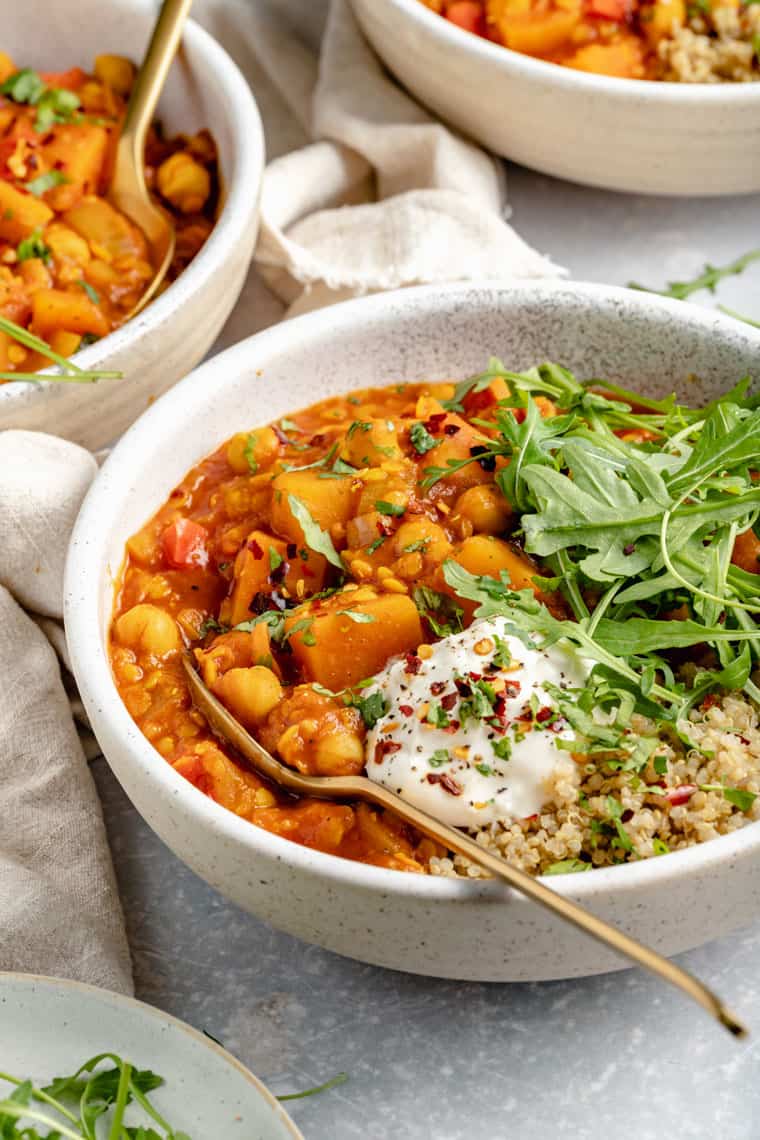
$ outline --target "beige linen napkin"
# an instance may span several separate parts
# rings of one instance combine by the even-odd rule
[[[61,638],[63,568],[68,538],[80,504],[97,468],[94,459],[79,446],[39,433],[7,430],[0,435],[0,811],[0,969],[53,974],[131,993],[132,986],[129,955],[99,801],[74,724],[57,657],[41,626]]]
[[[420,283],[468,279],[560,276],[563,271],[526,244],[508,224],[503,165],[437,122],[394,83],[364,40],[346,0],[332,0],[318,67],[299,39],[295,27],[288,36],[281,14],[262,1],[256,6],[254,52],[303,129],[318,141],[270,162],[265,175],[261,205],[261,231],[255,261],[270,287],[290,306],[289,316],[355,295]]]

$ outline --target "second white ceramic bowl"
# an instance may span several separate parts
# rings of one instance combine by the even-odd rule
[[[458,28],[415,0],[350,0],[362,29],[373,47],[397,78],[423,103],[443,119],[498,154],[551,175],[594,186],[630,192],[693,196],[738,194],[760,190],[760,83],[698,85],[620,79],[580,72],[514,52]]]
[[[66,633],[74,671],[88,715],[109,763],[140,813],[175,853],[236,903],[294,935],[363,961],[428,975],[499,981],[569,977],[620,968],[621,959],[499,884],[406,874],[351,862],[302,847],[260,829],[221,808],[176,773],[141,734],[120,699],[108,665],[107,636],[125,542],[152,514],[191,467],[235,432],[267,423],[317,400],[358,387],[424,379],[462,378],[482,370],[491,353],[518,370],[548,359],[564,363],[580,375],[603,377],[660,396],[675,389],[691,403],[703,403],[748,374],[760,379],[760,333],[687,304],[595,285],[514,285],[423,287],[356,301],[281,324],[213,358],[164,397],[126,434],[105,464],[83,505],[69,551],[65,588]],[[674,953],[726,933],[760,915],[760,823],[725,837],[656,859],[550,880],[553,887],[665,953]]]
[[[156,115],[170,134],[209,128],[218,146],[223,198],[218,220],[207,242],[183,274],[137,317],[76,356],[76,363],[85,368],[123,371],[123,379],[88,384],[40,382],[0,384],[0,427],[48,431],[94,449],[113,442],[157,397],[202,360],[234,306],[245,279],[258,230],[258,202],[264,163],[263,133],[257,107],[247,82],[221,46],[194,21],[187,21],[179,54],[171,69]],[[108,52],[126,55],[137,61],[142,58],[158,8],[152,0],[30,0],[21,5],[4,5],[0,14],[0,41],[17,65],[55,71],[78,65],[90,71],[96,54]]]

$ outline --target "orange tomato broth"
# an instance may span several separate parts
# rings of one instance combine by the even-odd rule
[[[582,71],[622,78],[659,79],[662,71],[657,52],[659,42],[672,34],[674,27],[685,26],[688,14],[686,0],[420,0],[428,7],[462,29],[519,52]],[[739,7],[739,0],[717,0],[714,6]]]
[[[20,70],[7,54],[0,52],[0,314],[46,341],[59,354],[66,357],[122,325],[155,273],[146,241],[141,231],[103,197],[112,173],[115,150],[136,67],[122,56],[98,55],[91,76],[77,66],[55,74]],[[216,147],[207,130],[190,137],[164,138],[158,124],[152,124],[145,148],[146,183],[175,223],[177,242],[167,284],[181,273],[202,246],[213,227],[219,194]],[[49,359],[19,343],[9,332],[0,331],[0,372],[30,372],[49,366]]]
[[[357,772],[363,768],[365,728],[361,714],[338,693],[362,693],[357,683],[377,673],[394,654],[423,655],[436,635],[410,595],[421,585],[437,592],[435,605],[445,611],[454,595],[443,579],[441,564],[450,557],[473,573],[497,576],[505,568],[518,588],[530,586],[537,567],[509,540],[510,510],[494,483],[494,463],[474,460],[426,490],[420,485],[426,467],[465,457],[491,432],[471,423],[510,394],[501,379],[465,398],[463,413],[445,411],[440,401],[453,396],[454,384],[402,385],[331,398],[269,426],[235,436],[192,469],[149,522],[130,539],[116,597],[110,644],[113,675],[129,713],[163,758],[208,796],[250,822],[307,846],[363,862],[403,870],[426,871],[430,856],[444,852],[390,815],[369,807],[295,799],[272,788],[209,731],[202,716],[191,705],[179,657],[184,646],[192,646],[207,685],[268,749],[301,771],[322,774]],[[346,584],[329,595],[343,575],[305,540],[293,496],[342,555]],[[286,643],[277,645],[266,622],[250,625],[257,614],[283,607]],[[421,423],[428,437],[414,446],[409,431]],[[551,402],[539,397],[542,414],[554,414]],[[474,606],[464,601],[462,619],[469,622]],[[434,445],[433,458],[417,448]]]

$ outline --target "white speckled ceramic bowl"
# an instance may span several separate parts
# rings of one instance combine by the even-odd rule
[[[122,370],[124,379],[89,385],[48,382],[0,384],[0,427],[48,431],[95,449],[116,439],[149,404],[201,360],[223,326],[241,290],[250,261],[258,227],[258,200],[264,161],[263,129],[252,93],[235,64],[219,44],[193,21],[188,21],[178,57],[174,62],[156,114],[171,133],[209,128],[218,146],[223,189],[222,206],[215,228],[203,248],[179,279],[132,321],[75,356],[80,367]],[[151,0],[25,0],[24,6],[5,5],[0,13],[0,41],[18,65],[53,70],[77,64],[89,70],[96,55],[107,51],[141,60],[157,9]]]
[[[0,973],[0,1069],[19,1077],[47,1083],[56,1076],[72,1073],[81,1063],[102,1052],[111,1052],[163,1076],[165,1085],[150,1094],[152,1102],[176,1129],[185,1130],[190,1137],[212,1137],[216,1140],[304,1140],[278,1101],[253,1074],[210,1038],[158,1009],[115,993],[74,982],[22,974]],[[0,1080],[0,1098],[10,1094],[12,1086]]]
[[[350,0],[365,35],[391,71],[424,104],[450,124],[497,153],[545,173],[589,185],[630,192],[693,196],[735,194],[760,190],[760,83],[686,84],[620,79],[576,71],[510,50],[458,28],[415,0]]]
[[[610,953],[498,884],[417,876],[353,863],[301,847],[260,830],[212,802],[176,773],[143,737],[121,702],[110,672],[105,643],[125,542],[163,502],[189,468],[236,431],[269,422],[324,397],[362,386],[428,378],[464,377],[481,370],[491,353],[518,369],[552,358],[586,375],[599,375],[661,396],[676,387],[690,402],[705,401],[746,374],[760,377],[760,333],[711,312],[635,292],[590,285],[516,284],[512,285],[423,287],[347,303],[276,326],[212,359],[163,398],[127,433],[105,464],[83,505],[69,551],[65,590],[66,629],[73,667],[91,722],[111,766],[138,810],[169,846],[198,873],[240,905],[297,936],[360,960],[429,975],[488,980],[545,979],[604,972],[622,964]],[[723,934],[760,915],[760,825],[754,824],[731,835],[682,852],[630,865],[552,879],[552,886],[666,953],[674,953]]]

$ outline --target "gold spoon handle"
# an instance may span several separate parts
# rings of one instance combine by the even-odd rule
[[[405,801],[388,789],[367,780],[372,787],[365,790],[365,797],[396,814],[420,831],[490,872],[532,900],[620,954],[627,957],[668,983],[680,989],[701,1005],[736,1037],[746,1036],[747,1031],[712,991],[690,973],[545,885],[537,879],[489,851],[463,832],[442,823]]]
[[[119,143],[119,151],[128,150],[132,152],[134,169],[142,172],[142,157],[147,129],[151,121],[169,69],[180,42],[183,26],[192,4],[192,0],[163,0],[160,13],[155,25],[144,59],[138,71],[127,109]]]

